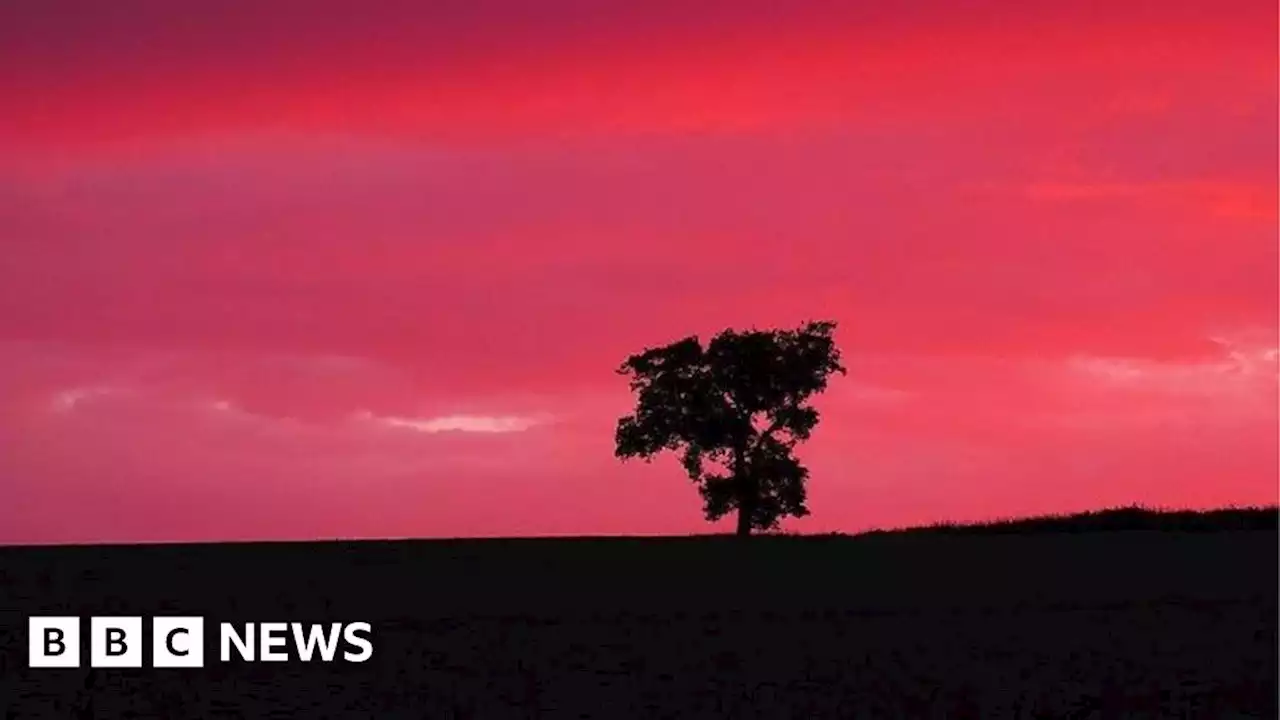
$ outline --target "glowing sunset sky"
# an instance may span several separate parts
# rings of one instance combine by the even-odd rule
[[[615,368],[629,353],[695,333],[833,318],[849,369],[818,402],[825,418],[805,450],[813,516],[787,529],[824,531],[1081,509],[1132,502],[1186,506],[1276,502],[1280,422],[1277,406],[1277,9],[1275,0],[1062,2],[1043,0],[824,1],[316,0],[6,0],[0,4],[0,542],[704,532],[699,496],[673,457],[623,465],[612,457],[614,423],[632,401]]]

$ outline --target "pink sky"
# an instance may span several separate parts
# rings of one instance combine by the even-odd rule
[[[614,369],[629,353],[695,333],[834,318],[849,370],[818,402],[825,418],[802,456],[811,469],[810,516],[787,530],[830,531],[1082,509],[1130,503],[1196,507],[1278,501],[1277,9],[1274,0],[1063,2],[1012,0],[893,2],[543,2],[7,0],[0,11],[0,543],[705,532],[700,499],[673,457],[624,466],[612,457],[613,425],[632,400]]]

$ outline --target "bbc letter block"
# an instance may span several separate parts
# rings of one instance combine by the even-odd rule
[[[137,668],[142,666],[142,617],[92,617],[90,632],[90,663],[92,667]]]
[[[28,619],[28,666],[32,668],[72,668],[79,667],[80,659],[80,618],[71,616],[35,616]]]
[[[186,616],[184,617],[154,617],[152,624],[152,665],[157,668],[204,667],[204,621],[202,617]]]

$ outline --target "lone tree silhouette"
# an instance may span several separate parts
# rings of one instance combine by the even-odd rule
[[[783,516],[803,517],[810,513],[805,505],[808,472],[792,454],[796,444],[809,438],[820,414],[806,403],[825,388],[832,373],[846,374],[832,336],[836,322],[809,322],[794,330],[726,330],[712,338],[704,350],[696,335],[628,357],[617,372],[630,378],[630,387],[638,396],[637,412],[619,419],[616,432],[616,456],[624,460],[639,457],[648,462],[663,450],[679,451],[685,469],[704,497],[706,518],[713,522],[737,509],[737,535],[746,537],[754,529],[775,529]]]

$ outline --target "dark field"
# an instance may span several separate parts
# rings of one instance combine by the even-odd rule
[[[702,718],[1277,718],[1277,552],[1276,510],[1161,520],[1143,512],[975,531],[944,529],[847,537],[694,538],[431,541],[0,549],[0,718],[42,717]],[[129,614],[147,617],[168,613],[206,616],[206,667],[192,670],[26,669],[26,616],[30,614]],[[219,663],[215,623],[234,620],[371,621],[375,654],[367,664]]]

